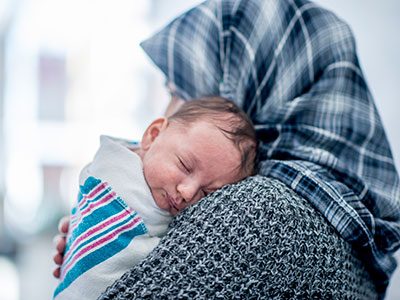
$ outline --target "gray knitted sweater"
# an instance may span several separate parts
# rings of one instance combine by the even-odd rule
[[[349,299],[376,299],[377,295],[373,284],[363,265],[356,257],[349,244],[345,242],[320,214],[305,200],[277,180],[256,176],[234,185],[228,186],[210,195],[196,205],[187,209],[174,220],[168,233],[144,261],[130,270],[103,293],[99,299]]]

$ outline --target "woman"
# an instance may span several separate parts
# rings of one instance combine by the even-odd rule
[[[399,179],[382,125],[358,62],[353,35],[347,25],[330,12],[306,0],[210,0],[183,14],[141,45],[166,76],[173,96],[172,109],[182,101],[210,95],[220,95],[234,101],[248,113],[256,126],[260,143],[260,162],[259,175],[211,194],[197,205],[188,209],[175,219],[168,234],[154,251],[139,265],[134,267],[104,293],[99,299],[168,298],[272,298],[281,299],[304,298],[333,298],[366,299],[383,298],[396,263],[392,255],[400,246],[400,198]]]

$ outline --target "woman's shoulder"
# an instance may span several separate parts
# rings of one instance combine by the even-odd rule
[[[191,298],[213,298],[217,292],[227,298],[236,298],[245,299],[250,295],[255,298],[333,298],[373,299],[375,294],[374,286],[361,262],[356,258],[349,244],[344,241],[327,221],[304,199],[277,180],[259,176],[255,176],[233,185],[227,186],[211,194],[194,206],[190,207],[175,219],[170,230],[160,243],[143,263],[135,268],[106,292],[108,296],[114,293],[121,294],[128,292],[133,298],[138,297],[145,291],[152,291],[153,295],[172,297],[182,295]],[[129,282],[135,282],[134,286],[126,289],[121,286]]]

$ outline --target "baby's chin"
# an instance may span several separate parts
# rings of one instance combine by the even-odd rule
[[[167,211],[174,217],[179,214],[179,211],[173,208],[171,208],[171,209]]]

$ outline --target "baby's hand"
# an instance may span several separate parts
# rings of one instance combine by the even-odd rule
[[[69,217],[63,217],[59,222],[58,228],[59,232],[59,233],[56,237],[55,235],[54,241],[56,248],[57,253],[54,255],[53,260],[57,266],[57,267],[53,272],[53,276],[57,278],[61,277],[60,276],[60,267],[63,261],[64,252],[66,245],[66,236],[68,232],[69,224]]]

